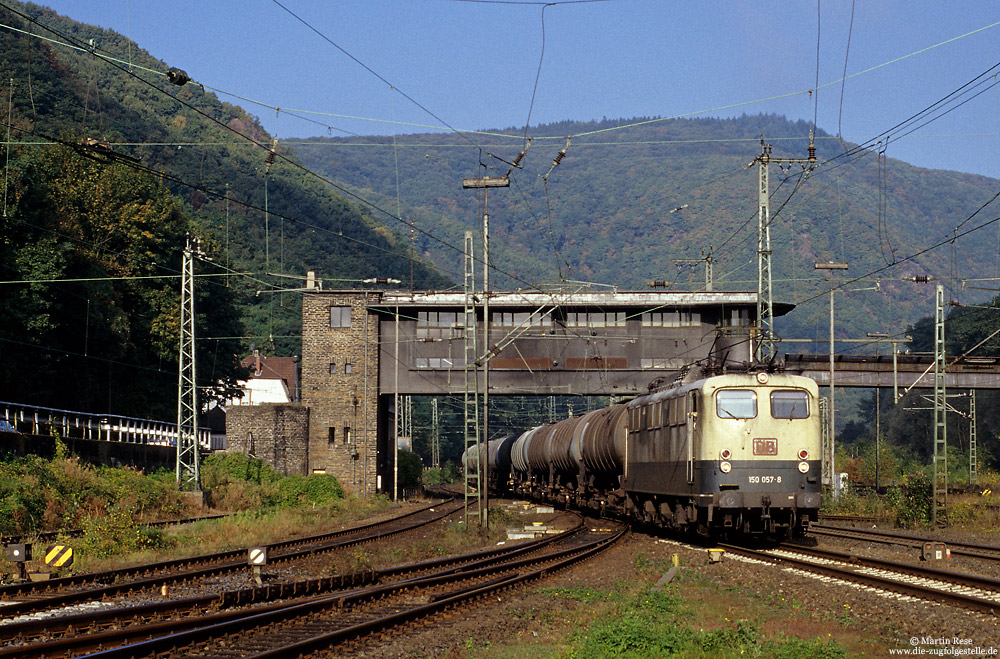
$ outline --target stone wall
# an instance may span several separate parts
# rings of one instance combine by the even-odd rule
[[[303,303],[301,382],[302,403],[310,408],[309,431],[309,472],[334,474],[346,489],[357,493],[376,492],[379,333],[377,316],[369,313],[369,305],[377,304],[381,298],[378,292],[352,291],[325,291],[304,295]]]
[[[226,422],[228,450],[255,456],[265,461],[284,476],[309,474],[308,434],[310,410],[301,404],[262,404],[247,406],[231,406],[227,412]]]

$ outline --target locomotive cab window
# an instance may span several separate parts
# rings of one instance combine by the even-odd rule
[[[756,392],[749,390],[728,389],[719,391],[716,395],[717,407],[717,414],[720,418],[729,419],[742,419],[755,418],[757,414],[757,399]]]
[[[776,419],[803,419],[808,418],[809,414],[808,394],[804,391],[787,390],[789,391],[774,391],[770,393],[771,416]]]

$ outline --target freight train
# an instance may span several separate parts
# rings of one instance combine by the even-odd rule
[[[757,535],[775,538],[801,535],[818,513],[821,501],[821,425],[817,384],[810,378],[758,371],[709,376],[654,391],[624,403],[538,427],[467,450],[462,463],[467,466],[477,457],[487,468],[488,486],[500,495],[519,496],[632,519],[647,524],[714,537]]]

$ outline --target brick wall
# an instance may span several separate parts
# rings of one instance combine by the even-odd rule
[[[331,291],[306,294],[303,299],[301,392],[303,404],[310,408],[309,431],[309,471],[336,475],[345,489],[358,493],[376,491],[376,469],[379,336],[377,316],[368,313],[368,306],[380,302],[380,293],[359,291]],[[331,328],[331,308],[335,308],[333,324],[341,326]]]
[[[283,475],[305,475],[309,473],[308,434],[310,410],[301,404],[263,404],[248,406],[230,406],[226,419],[228,450],[251,454],[265,461]]]

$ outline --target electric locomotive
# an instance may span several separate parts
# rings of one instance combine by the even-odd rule
[[[509,437],[489,442],[489,480],[494,489],[506,484],[514,494],[620,516],[663,527],[694,531],[705,536],[760,534],[776,537],[800,534],[817,515],[820,504],[821,432],[817,385],[810,378],[762,372],[715,375],[658,390],[625,403],[528,430],[511,442]]]
[[[815,519],[820,506],[821,430],[817,384],[809,378],[763,372],[719,375],[637,398],[627,404],[628,430],[623,486],[631,516],[663,526],[692,528],[709,536],[734,531],[740,534],[799,535]]]

